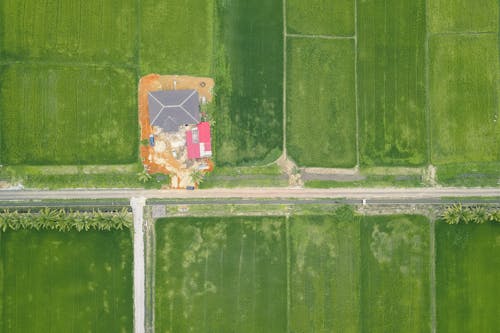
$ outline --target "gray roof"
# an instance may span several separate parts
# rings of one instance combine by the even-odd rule
[[[148,97],[148,107],[151,126],[157,126],[168,132],[177,132],[180,126],[186,124],[196,124],[200,122],[199,99],[197,90],[170,90],[168,91],[161,91],[149,92]]]

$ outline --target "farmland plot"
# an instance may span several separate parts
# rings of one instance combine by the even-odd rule
[[[500,225],[493,224],[477,225],[448,225],[440,221],[436,225],[436,260],[437,314],[437,332],[494,332],[498,330],[498,318],[500,318],[500,309],[497,304],[500,297],[500,289],[497,284],[500,279]]]
[[[356,126],[355,85],[355,49],[354,40],[350,39],[342,40],[333,40],[302,38],[289,38],[287,44],[288,50],[287,75],[287,152],[298,165],[313,167],[353,167],[356,163]]]
[[[271,162],[279,157],[282,148],[283,116],[283,20],[281,0],[238,0],[234,1],[216,1],[215,64],[215,73],[217,104],[215,135],[215,159],[220,164],[241,164],[260,161]]]
[[[0,320],[0,331],[13,333],[35,332],[131,332],[133,328],[132,271],[132,244],[129,231],[97,232],[88,231],[84,232],[26,231],[8,231],[0,234],[0,257],[3,270],[3,280],[0,280],[0,310],[3,305],[3,314]]]
[[[1,162],[7,164],[113,164],[133,162],[136,158],[136,144],[137,120],[135,102],[135,75],[126,70],[109,67],[84,66],[30,65],[15,64],[2,67],[2,75],[0,79],[0,94]]]
[[[291,265],[290,278],[290,327],[292,332],[359,332],[361,328],[359,315],[360,305],[360,230],[359,219],[353,217],[344,219],[334,216],[297,216],[290,219],[290,261]]]
[[[230,218],[170,218],[156,222],[156,232],[155,331],[163,332],[286,332],[286,257],[285,224],[284,218],[275,217],[271,218],[232,217]]]
[[[136,0],[75,0],[69,1],[63,0],[49,1],[27,0],[1,0],[0,5],[0,57],[11,60],[18,60],[35,59],[56,62],[60,61],[110,63],[124,65],[132,65],[136,60],[136,37],[137,25]]]
[[[425,101],[425,55],[426,17],[424,0],[408,1],[392,0],[384,1],[367,0],[358,3],[358,74],[359,136],[361,165],[420,165],[427,162]]]
[[[361,270],[362,274],[361,297],[361,309],[360,314],[363,324],[371,332],[423,332],[430,331],[430,275],[429,226],[425,217],[419,216],[397,216],[364,217],[361,226]]]
[[[498,36],[494,34],[482,35],[434,35],[430,41],[430,56],[431,60],[430,77],[432,163],[435,164],[500,161],[500,123],[498,119],[500,111],[499,100],[499,77]]]

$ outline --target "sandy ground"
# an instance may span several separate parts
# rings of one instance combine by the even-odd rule
[[[134,256],[133,265],[134,273],[133,277],[134,283],[134,333],[144,333],[145,329],[145,272],[144,249],[144,241],[143,220],[144,208],[146,199],[144,197],[134,198],[129,201],[133,211],[134,224],[133,229],[134,238],[133,243]]]
[[[197,89],[201,99],[205,99],[207,103],[212,101],[214,82],[211,78],[170,75],[163,76],[156,74],[150,74],[140,78],[138,95],[139,101],[139,121],[141,129],[141,140],[147,140],[151,134],[155,134],[155,147],[148,146],[140,144],[140,154],[142,162],[150,174],[158,173],[169,174],[171,178],[170,188],[179,189],[197,185],[192,182],[190,175],[204,164],[208,166],[207,172],[213,170],[213,164],[210,159],[192,160],[187,160],[187,153],[185,147],[185,134],[186,128],[181,128],[179,132],[175,133],[168,133],[162,132],[160,128],[155,127],[151,128],[148,110],[148,92],[152,91],[182,89]]]

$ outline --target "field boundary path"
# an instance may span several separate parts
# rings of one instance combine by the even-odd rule
[[[134,257],[133,264],[134,274],[133,278],[134,284],[133,288],[134,290],[134,333],[145,333],[145,272],[144,249],[144,238],[143,223],[144,207],[147,200],[143,197],[131,197],[130,204],[133,210],[134,222],[134,226],[133,230],[134,238],[133,243]]]

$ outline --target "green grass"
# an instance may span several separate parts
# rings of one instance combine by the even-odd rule
[[[355,181],[349,181],[319,180],[310,180],[305,182],[305,188],[330,188],[353,187],[420,187],[424,185],[421,175],[367,175],[366,179]]]
[[[255,186],[259,187],[266,186],[288,186],[288,180],[287,176],[282,174],[280,168],[275,164],[271,165],[258,167],[217,167],[205,177],[204,181],[200,184],[200,188],[228,187],[230,188]]]
[[[287,46],[287,152],[294,161],[301,166],[318,167],[353,167],[356,163],[356,131],[355,78],[355,47],[354,40],[326,40],[303,38],[289,38]]]
[[[499,8],[497,0],[485,0],[478,2],[467,0],[456,0],[452,2],[448,0],[433,0],[429,2],[429,30],[434,33],[447,32],[493,32],[498,31]]]
[[[193,0],[187,1],[171,0],[161,1],[147,0],[140,3],[141,16],[140,21],[140,66],[142,75],[150,73],[166,74],[197,75],[208,76],[210,72],[212,62],[213,36],[213,14],[214,0]]]
[[[218,1],[216,5],[215,62],[215,73],[217,104],[215,134],[215,159],[218,165],[233,165],[266,160],[267,156],[279,157],[282,146],[283,99],[282,95],[283,85],[283,33],[282,2],[278,0],[238,0],[234,1]]]
[[[286,263],[285,222],[284,218],[268,218],[232,217],[230,218],[170,218],[156,222],[156,249],[155,307],[155,332],[286,332]]]
[[[436,236],[437,256],[436,260],[437,296],[437,332],[493,332],[498,330],[498,319],[500,315],[498,304],[500,297],[500,290],[497,285],[500,278],[500,225],[496,224],[474,225],[448,225],[439,221],[436,225]]]
[[[363,322],[362,326],[370,332],[430,332],[430,276],[429,225],[427,219],[422,216],[393,216],[364,217],[361,226],[361,268],[362,274],[361,297],[362,301],[360,315]]]
[[[362,165],[421,165],[427,162],[425,101],[425,57],[426,17],[424,0],[406,1],[395,0],[381,1],[367,0],[358,3],[358,67],[358,88],[360,160]]]
[[[360,227],[358,218],[341,218],[333,215],[329,216],[299,216],[291,218],[290,227],[290,332],[360,332],[361,328],[359,315],[360,299]]]
[[[500,162],[489,162],[484,163],[460,163],[440,165],[437,169],[437,179],[440,184],[450,186],[496,186],[500,185]]]
[[[110,67],[82,67],[17,64],[3,68],[0,84],[0,115],[2,164],[114,164],[135,162],[137,153],[137,115],[135,97],[135,75],[129,71]]]
[[[488,35],[450,36],[433,36],[430,41],[430,55],[431,59],[430,78],[431,126],[432,150],[432,163],[435,164],[500,161],[500,122],[497,118],[500,112],[499,99],[499,74],[498,39],[497,35],[489,34]]]
[[[0,4],[0,19],[2,26],[0,33],[0,58],[12,60],[22,60],[33,59],[58,63],[63,62],[87,62],[110,63],[120,66],[126,64],[131,66],[135,61],[137,21],[136,0],[80,0],[70,1],[60,0],[54,1],[22,0],[3,0]]]
[[[10,231],[1,234],[0,250],[3,270],[3,278],[0,282],[3,288],[3,295],[0,301],[3,306],[3,313],[0,323],[0,331],[7,332],[133,332],[132,270],[132,243],[129,231],[111,232],[75,232],[63,233],[51,231],[46,232],[26,231]]]
[[[351,36],[354,35],[355,27],[355,19],[354,15],[355,9],[355,0],[337,0],[333,1],[325,0],[312,0],[308,1],[296,0],[286,0],[287,29],[287,33],[322,35]]]

